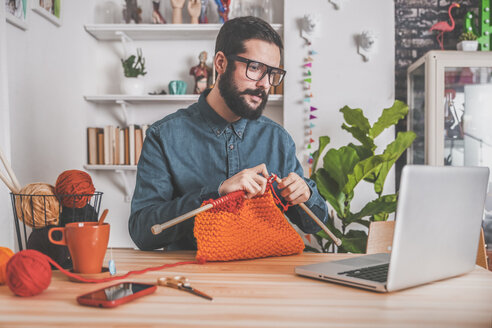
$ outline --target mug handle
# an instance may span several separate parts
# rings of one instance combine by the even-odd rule
[[[50,242],[57,245],[61,245],[65,246],[67,245],[65,237],[65,228],[61,227],[53,227],[55,228],[51,228],[48,233],[48,237]],[[62,237],[61,240],[58,241],[53,239],[52,237],[52,233],[56,231],[60,231],[62,233]]]

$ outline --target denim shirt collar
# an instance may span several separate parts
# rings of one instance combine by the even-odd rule
[[[235,134],[241,139],[243,138],[245,128],[248,122],[248,119],[242,118],[234,122],[230,123],[223,118],[210,106],[206,100],[207,96],[211,90],[205,90],[200,96],[198,102],[198,109],[204,119],[210,127],[212,131],[212,133],[219,137],[222,135],[228,126],[231,126]]]

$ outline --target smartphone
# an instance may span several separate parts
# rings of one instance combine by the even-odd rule
[[[153,293],[157,289],[157,285],[128,282],[123,282],[81,295],[77,297],[77,302],[83,305],[108,308],[117,306],[143,296]]]

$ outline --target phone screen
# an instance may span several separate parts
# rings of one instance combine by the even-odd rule
[[[148,288],[152,288],[154,286],[152,285],[136,283],[119,283],[121,284],[111,286],[82,296],[79,298],[100,301],[114,301],[135,294],[144,290]]]

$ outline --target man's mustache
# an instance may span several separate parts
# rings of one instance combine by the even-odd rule
[[[266,99],[267,95],[265,91],[261,89],[247,89],[244,91],[240,93],[242,94],[246,94],[250,95],[257,96],[263,99]]]

